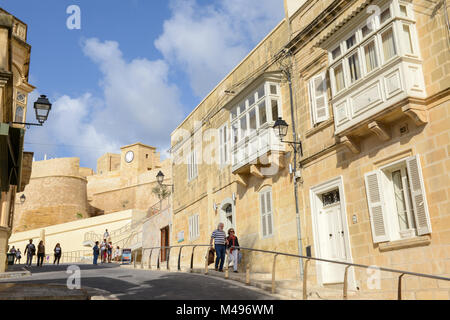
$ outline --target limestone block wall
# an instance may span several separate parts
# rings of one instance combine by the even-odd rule
[[[16,200],[13,232],[18,232],[77,220],[88,217],[87,206],[87,195],[86,191],[87,181],[84,177],[79,174],[79,158],[63,158],[34,162],[30,182],[25,188],[24,192],[17,195]],[[19,198],[24,195],[26,200],[22,203]]]

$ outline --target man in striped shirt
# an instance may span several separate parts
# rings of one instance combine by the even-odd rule
[[[217,271],[223,272],[223,267],[225,259],[227,241],[226,238],[226,233],[223,231],[224,225],[223,223],[219,223],[217,229],[212,232],[210,243],[212,249],[212,244],[214,239],[214,242],[216,253],[215,270]],[[219,264],[219,260],[220,262],[220,267]]]

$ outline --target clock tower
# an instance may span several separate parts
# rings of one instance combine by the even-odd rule
[[[120,170],[122,175],[131,176],[136,176],[140,174],[153,169],[159,167],[160,163],[160,158],[159,153],[156,152],[156,148],[151,146],[146,145],[139,142],[134,144],[133,144],[122,147],[121,151]]]

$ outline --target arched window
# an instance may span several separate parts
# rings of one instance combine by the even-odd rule
[[[15,121],[18,122],[23,122],[23,118],[24,112],[23,108],[21,106],[17,106],[16,108],[15,117]]]
[[[272,236],[274,231],[273,222],[273,216],[272,195],[272,191],[271,187],[264,187],[259,193],[260,206],[262,233],[262,238]]]

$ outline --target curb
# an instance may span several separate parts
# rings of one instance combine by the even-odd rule
[[[24,267],[22,267],[22,270],[24,271],[16,271],[10,272],[0,273],[0,279],[14,279],[24,277],[29,277],[32,275],[31,272]]]

